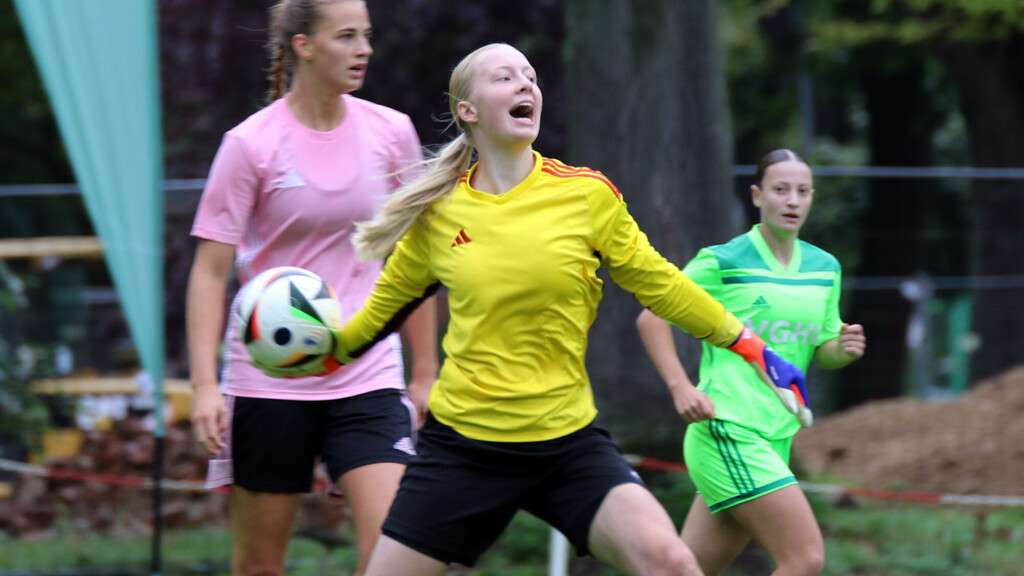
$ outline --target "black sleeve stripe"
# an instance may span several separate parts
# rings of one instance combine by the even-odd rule
[[[409,302],[396,313],[368,343],[350,353],[350,357],[354,359],[361,357],[367,351],[400,327],[406,319],[421,303],[435,294],[440,287],[440,283],[436,282],[427,288],[422,296]]]
[[[306,297],[295,284],[290,282],[289,284],[290,296],[290,304],[291,306],[316,319],[318,322],[323,323],[323,319]],[[323,282],[321,285],[321,292],[325,291]]]

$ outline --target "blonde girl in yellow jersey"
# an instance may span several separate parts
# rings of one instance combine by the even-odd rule
[[[446,359],[429,397],[429,417],[418,435],[417,454],[407,469],[366,573],[377,576],[441,575],[448,563],[472,564],[495,541],[517,510],[524,509],[559,529],[578,549],[632,574],[680,576],[702,574],[692,553],[676,534],[671,519],[627,463],[606,432],[593,424],[596,411],[584,361],[588,332],[600,301],[602,281],[595,272],[603,265],[615,282],[634,293],[642,304],[696,336],[768,368],[787,384],[802,379],[800,371],[778,358],[717,303],[656,252],[638,228],[616,187],[601,173],[543,157],[531,149],[540,127],[543,100],[533,67],[522,53],[505,44],[492,44],[468,54],[451,73],[449,107],[461,134],[427,163],[418,179],[395,192],[376,218],[359,226],[354,240],[363,258],[390,256],[369,300],[336,335],[338,360],[347,364],[400,324],[405,315],[442,284],[449,292],[450,321],[443,343]]]

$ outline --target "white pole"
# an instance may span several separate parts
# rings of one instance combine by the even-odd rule
[[[550,530],[549,547],[548,576],[567,576],[568,570],[569,542],[560,532],[553,528]]]

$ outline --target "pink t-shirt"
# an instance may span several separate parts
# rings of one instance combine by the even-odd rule
[[[283,98],[274,102],[226,133],[216,156],[190,233],[196,237],[235,245],[238,276],[241,283],[274,266],[298,266],[315,272],[336,289],[346,319],[360,309],[383,267],[380,261],[360,262],[349,239],[355,222],[370,219],[402,177],[394,173],[421,159],[419,140],[409,118],[400,112],[344,94],[345,116],[338,128],[325,132],[310,129],[297,122]],[[293,379],[270,378],[252,366],[240,338],[235,314],[236,298],[228,322],[222,384],[224,393],[247,397],[310,400],[343,398],[379,389],[405,387],[399,337],[395,333],[379,343],[356,362],[328,376]]]

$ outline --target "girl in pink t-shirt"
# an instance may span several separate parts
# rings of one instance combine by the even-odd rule
[[[369,16],[363,0],[306,1],[282,0],[271,9],[271,103],[226,133],[215,159],[191,231],[199,241],[188,285],[187,325],[194,399],[193,422],[198,440],[216,457],[211,462],[210,483],[231,483],[234,573],[281,572],[299,494],[311,490],[315,459],[324,461],[332,481],[345,493],[355,518],[361,574],[413,448],[413,419],[406,396],[400,342],[394,336],[377,344],[357,362],[327,376],[292,379],[269,378],[251,365],[231,313],[224,340],[224,365],[219,387],[216,366],[224,316],[225,293],[233,262],[242,283],[271,266],[299,266],[315,272],[334,287],[345,315],[360,309],[381,270],[381,261],[360,262],[349,240],[355,222],[370,219],[407,169],[421,159],[418,138],[407,115],[348,95],[362,86],[371,49]],[[421,417],[437,371],[436,319],[432,301],[409,316],[403,334],[412,352],[412,379],[407,393]]]

